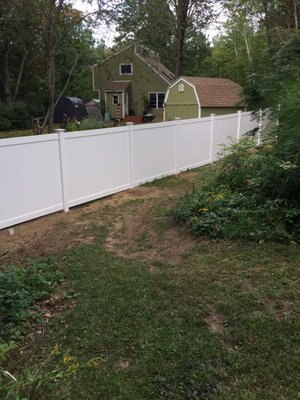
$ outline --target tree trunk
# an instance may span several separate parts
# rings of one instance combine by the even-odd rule
[[[5,100],[5,104],[10,106],[13,102],[12,92],[11,87],[11,80],[9,66],[9,51],[6,49],[3,56],[3,70],[2,81],[4,88]]]
[[[16,102],[19,91],[21,81],[23,76],[24,68],[25,63],[28,55],[28,50],[24,50],[24,53],[21,62],[20,66],[17,80],[16,85],[14,91],[13,98],[12,100],[14,104]]]
[[[270,61],[272,58],[273,53],[272,50],[272,39],[271,28],[269,11],[268,6],[268,2],[267,0],[263,0],[262,3],[265,16],[264,20],[264,24],[265,26],[267,39],[269,55],[270,55]]]
[[[176,7],[176,61],[175,76],[176,78],[180,76],[182,72],[183,56],[184,41],[187,27],[187,22],[189,5],[190,1],[188,0],[178,0]]]

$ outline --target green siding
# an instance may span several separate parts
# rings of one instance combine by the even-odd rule
[[[129,111],[133,111],[137,115],[141,115],[145,108],[145,103],[148,102],[148,96],[150,92],[166,92],[169,84],[161,78],[156,72],[135,54],[134,46],[130,47],[112,56],[103,62],[95,66],[94,67],[94,90],[100,90],[100,100],[104,102],[104,89],[111,81],[130,81],[129,96]],[[123,63],[133,64],[133,75],[120,75],[119,70],[119,65]],[[150,109],[150,112],[157,116],[163,116],[163,108],[160,109]],[[107,103],[107,108],[111,111],[111,106]],[[110,95],[110,100],[107,101],[111,103],[111,93]]]
[[[165,107],[165,120],[174,120],[177,116],[183,119],[198,118],[198,104],[194,89],[194,88],[189,85],[181,80],[170,89],[169,93]],[[184,91],[182,92],[179,91],[179,85],[184,85]]]

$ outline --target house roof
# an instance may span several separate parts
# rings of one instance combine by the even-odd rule
[[[128,81],[115,81],[108,83],[106,87],[105,86],[104,91],[114,92],[117,91],[122,92],[128,88],[130,84],[130,82]]]
[[[233,107],[237,105],[242,105],[242,87],[236,83],[228,79],[216,78],[195,77],[183,76],[179,79],[184,79],[195,87],[200,103],[202,107]]]
[[[175,75],[165,66],[158,60],[154,58],[148,57],[143,57],[147,63],[148,63],[161,75],[167,79],[169,83],[173,82],[175,78]]]

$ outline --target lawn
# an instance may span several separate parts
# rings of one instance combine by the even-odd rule
[[[199,187],[211,173],[211,166],[168,178],[71,210],[69,214],[56,214],[17,227],[15,235],[5,242],[0,232],[0,251],[2,262],[6,269],[11,265],[24,266],[29,262],[47,259],[48,264],[53,262],[53,272],[59,271],[65,277],[55,288],[51,300],[38,304],[44,318],[37,323],[28,323],[25,338],[8,356],[4,366],[19,380],[33,380],[41,385],[39,392],[31,392],[31,399],[138,400],[175,399],[246,400],[299,399],[300,330],[299,315],[299,279],[300,251],[297,245],[218,240],[194,238],[183,228],[174,223],[170,210],[176,200],[194,186]]]

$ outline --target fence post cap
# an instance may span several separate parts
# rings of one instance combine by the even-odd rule
[[[127,126],[134,125],[134,122],[126,122],[126,124]]]
[[[175,120],[181,120],[181,117],[175,117]]]
[[[60,133],[65,132],[65,129],[55,129],[56,134],[57,133]]]

